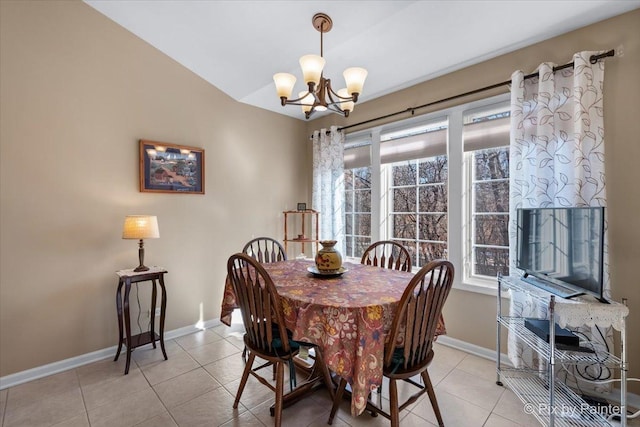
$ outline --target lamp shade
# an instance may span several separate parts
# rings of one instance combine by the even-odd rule
[[[303,77],[306,84],[313,82],[315,86],[319,84],[322,73],[325,63],[325,59],[320,56],[311,54],[309,55],[305,55],[300,58],[299,62],[303,72]]]
[[[278,95],[278,97],[290,98],[297,78],[293,75],[288,73],[276,73],[273,77]]]
[[[140,239],[159,238],[159,230],[156,216],[144,215],[130,215],[125,217],[122,236],[123,239]]]
[[[368,73],[366,69],[358,67],[353,67],[345,70],[343,74],[347,86],[347,90],[350,95],[355,93],[360,94],[362,93],[364,83]]]

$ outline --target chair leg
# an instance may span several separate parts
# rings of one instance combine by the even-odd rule
[[[423,371],[421,375],[425,384],[427,391],[432,407],[437,419],[439,427],[444,427],[444,423],[441,414],[435,393],[427,371]]]
[[[341,378],[337,389],[334,398],[333,403],[328,422],[330,426],[332,423],[342,398],[343,393],[346,387],[347,383],[346,379]]]
[[[284,384],[284,362],[277,362],[274,366],[276,373],[276,391],[275,414],[275,427],[280,427],[281,425],[282,414],[283,406]]]
[[[233,406],[234,409],[236,409],[240,400],[242,394],[247,382],[253,363],[255,359],[255,355],[253,352],[249,352],[249,356],[242,375],[241,380],[236,396]]]
[[[389,379],[389,385],[390,413],[391,427],[399,427],[399,403],[398,398],[397,383],[395,379]]]

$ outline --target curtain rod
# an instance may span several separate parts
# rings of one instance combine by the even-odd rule
[[[414,107],[410,107],[406,109],[357,123],[338,128],[339,131],[366,124],[398,115],[409,112],[414,116],[415,110],[416,110],[464,97],[511,84],[511,80],[507,80],[499,83],[494,84],[470,91],[421,105]],[[590,58],[590,63],[594,64],[603,58],[615,56],[615,50],[612,49],[604,53],[596,55],[592,55]],[[568,68],[574,67],[574,62],[561,65],[553,68],[553,72]],[[524,76],[524,79],[530,79],[538,76],[538,71]]]

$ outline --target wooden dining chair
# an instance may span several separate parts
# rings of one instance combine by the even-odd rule
[[[244,253],[252,257],[261,263],[269,263],[288,260],[287,259],[286,253],[281,243],[274,239],[269,237],[259,237],[253,239],[246,243],[242,251]]]
[[[429,263],[419,270],[408,284],[399,303],[385,347],[383,365],[383,375],[389,379],[389,391],[390,409],[389,414],[370,402],[366,408],[391,420],[391,427],[399,427],[399,412],[414,402],[424,393],[428,393],[439,426],[444,426],[434,390],[427,369],[434,356],[432,347],[439,318],[453,283],[454,267],[449,261],[437,260]],[[418,387],[418,392],[409,397],[402,405],[399,405],[397,383],[400,379]],[[328,423],[331,424],[340,403],[347,381],[341,378],[334,400]],[[419,374],[422,378],[424,385],[415,382],[411,378]]]
[[[299,344],[291,339],[285,327],[284,316],[278,294],[272,280],[269,275],[258,261],[247,254],[237,253],[229,258],[227,264],[227,272],[232,284],[237,303],[240,309],[245,329],[244,342],[248,352],[248,360],[245,366],[233,406],[234,410],[237,407],[250,374],[276,393],[275,410],[275,427],[281,426],[284,389],[284,366],[288,366],[290,370],[290,381],[295,378],[295,371],[292,358],[298,353]],[[258,370],[273,365],[275,368],[275,387],[259,374]],[[257,356],[267,362],[254,369],[253,365]],[[292,382],[289,387],[293,388]]]
[[[246,243],[242,251],[244,253],[255,259],[261,263],[269,263],[288,260],[283,246],[275,239],[268,237],[259,237],[253,239]],[[247,354],[246,346],[242,353],[241,357],[246,360]],[[274,370],[274,380],[276,373],[274,368]]]
[[[364,252],[361,259],[361,264],[371,265],[389,269],[393,269],[401,271],[411,271],[411,257],[406,247],[395,241],[386,240],[376,242],[370,245]]]

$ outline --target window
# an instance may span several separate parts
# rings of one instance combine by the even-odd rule
[[[344,147],[345,205],[344,211],[345,215],[345,256],[360,258],[365,250],[371,243],[372,230],[371,215],[371,186],[372,182],[370,162],[370,138],[358,139],[352,139],[346,142]]]
[[[448,203],[447,198],[448,160],[446,149],[446,137],[448,122],[445,116],[410,126],[402,126],[384,131],[380,134],[380,155],[381,173],[383,178],[382,191],[386,193],[386,209],[381,212],[388,225],[383,235],[385,239],[397,241],[407,247],[412,257],[412,266],[419,268],[435,258],[446,258],[447,254]]]
[[[464,116],[463,141],[465,153],[465,160],[470,166],[469,179],[466,183],[469,208],[467,218],[470,224],[467,237],[469,249],[465,274],[468,278],[487,279],[494,279],[499,272],[508,276],[509,264],[509,238],[508,233],[509,211],[509,126],[510,114],[508,104],[500,103],[465,112]]]
[[[345,221],[346,257],[361,257],[363,252],[371,243],[371,167],[362,167],[345,170]]]
[[[509,184],[508,180],[509,164],[509,147],[501,147],[474,151],[470,153],[473,170],[471,186],[472,205],[471,214],[471,254],[472,258],[470,275],[475,276],[485,276],[489,278],[495,278],[498,272],[508,276],[509,262],[509,244],[508,231],[509,209]]]
[[[408,248],[412,258],[412,266],[421,267],[433,259],[446,258],[447,238],[447,173],[448,167],[447,156],[443,155],[429,158],[395,163],[388,166],[391,179],[389,191],[391,201],[391,210],[389,214],[391,228],[390,239],[398,241]]]
[[[447,258],[464,271],[457,277],[472,284],[489,279],[494,283],[497,272],[508,273],[509,151],[509,103],[506,95],[441,111],[427,115],[347,135],[345,147],[345,215],[347,256],[358,258],[371,242],[381,240],[399,241],[409,249],[414,267],[418,268],[437,258]]]

